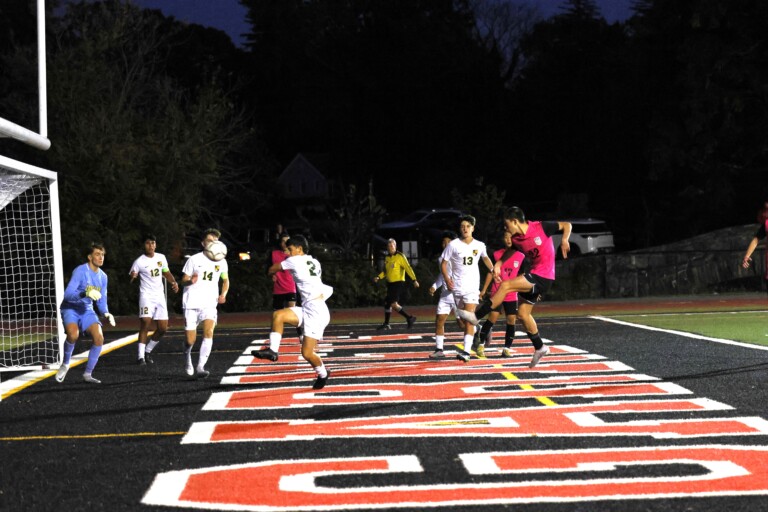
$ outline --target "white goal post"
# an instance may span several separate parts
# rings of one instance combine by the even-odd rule
[[[58,309],[63,297],[64,288],[60,230],[58,182],[56,173],[5,157],[0,155],[0,372],[12,370],[44,369],[60,363],[64,339],[64,332]]]

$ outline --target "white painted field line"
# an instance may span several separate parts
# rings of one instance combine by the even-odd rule
[[[754,344],[725,339],[705,336],[687,332],[660,328],[627,322],[600,316],[590,316],[590,318],[606,322],[638,328],[653,331],[667,333],[689,338],[736,346],[744,348],[748,348],[758,350],[768,351],[768,346]]]

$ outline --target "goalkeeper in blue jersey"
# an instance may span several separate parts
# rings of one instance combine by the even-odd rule
[[[55,377],[57,382],[62,383],[69,368],[70,360],[81,332],[88,332],[93,340],[83,378],[85,382],[99,384],[102,382],[93,377],[92,373],[98,361],[104,341],[101,323],[97,311],[114,327],[115,317],[108,312],[107,293],[108,277],[101,269],[104,262],[105,250],[103,244],[93,243],[88,247],[87,262],[75,268],[65,291],[63,301],[60,308],[66,335],[63,361]]]

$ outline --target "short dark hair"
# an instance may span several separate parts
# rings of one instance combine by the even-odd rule
[[[155,241],[156,243],[157,239],[156,236],[154,234],[150,233],[147,233],[143,236],[142,241],[142,242],[146,242],[148,240]]]
[[[202,234],[201,240],[205,240],[207,236],[212,234],[213,235],[217,238],[221,238],[221,233],[218,229],[212,228],[210,228],[205,230]]]
[[[459,225],[460,223],[465,221],[469,223],[473,226],[475,226],[476,222],[476,218],[472,215],[466,214],[467,215],[462,215],[459,219]]]
[[[308,253],[309,247],[307,239],[302,235],[295,235],[290,237],[286,243],[286,247],[290,246],[297,247],[302,247],[304,254]]]
[[[522,223],[526,223],[526,218],[524,213],[522,209],[516,206],[512,206],[514,207],[507,208],[504,213],[504,220],[517,220]]]
[[[454,231],[444,231],[442,234],[441,239],[446,238],[453,240],[459,237],[458,236]]]
[[[103,243],[101,242],[90,242],[85,252],[86,257],[92,254],[94,250],[98,249],[106,253],[105,247]]]

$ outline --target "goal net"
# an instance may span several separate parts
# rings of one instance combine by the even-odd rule
[[[60,361],[63,332],[57,307],[63,296],[63,287],[58,210],[58,189],[55,173],[0,156],[0,371],[34,367],[45,368]]]

